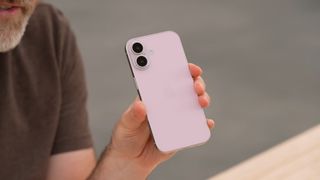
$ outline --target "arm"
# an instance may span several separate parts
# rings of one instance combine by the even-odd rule
[[[82,180],[89,176],[89,175],[95,166],[96,162],[96,161],[93,148],[88,148],[90,149],[86,149],[80,150],[54,155],[50,158],[47,177],[47,180],[58,180],[56,179],[63,180]]]

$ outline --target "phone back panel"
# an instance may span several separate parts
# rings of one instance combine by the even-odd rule
[[[175,32],[169,31],[135,38],[128,41],[126,47],[127,54],[131,68],[139,93],[141,99],[145,104],[149,123],[155,142],[159,150],[163,152],[169,152],[192,146],[203,144],[210,138],[210,131],[207,125],[207,121],[203,110],[198,103],[198,97],[195,91],[192,77],[189,69],[188,64],[180,38]],[[147,57],[149,64],[147,68],[143,70],[137,68],[135,61],[138,56],[131,51],[132,44],[136,42],[141,43],[144,47],[143,55]]]

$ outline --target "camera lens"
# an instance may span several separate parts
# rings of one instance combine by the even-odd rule
[[[137,59],[137,61],[136,61],[139,66],[141,67],[145,67],[148,63],[148,62],[147,58],[143,56],[139,56]]]
[[[133,44],[132,48],[135,53],[141,53],[143,51],[143,47],[141,43],[136,42],[136,43]]]

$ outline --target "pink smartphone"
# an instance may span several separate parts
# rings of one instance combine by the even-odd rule
[[[176,32],[168,31],[159,33],[135,38],[129,40],[126,45],[126,52],[133,77],[135,81],[140,98],[146,106],[147,117],[152,134],[156,145],[159,150],[163,152],[170,152],[193,146],[204,144],[211,137],[204,111],[199,104],[197,95],[194,88],[193,81],[188,65],[187,59],[179,36]]]

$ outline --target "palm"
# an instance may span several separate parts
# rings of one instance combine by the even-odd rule
[[[141,152],[141,153],[136,159],[140,165],[147,167],[154,167],[158,164],[168,159],[175,154],[173,153],[175,152],[169,153],[162,153],[161,150],[160,152],[156,146],[153,138],[152,135],[149,135],[148,139],[144,147]]]
[[[141,166],[148,168],[154,168],[157,164],[170,158],[174,153],[163,153],[158,150],[154,142],[154,140],[150,132],[150,129],[148,125],[147,120],[143,120],[145,121],[135,130],[129,128],[120,123],[118,125],[112,140],[113,144],[112,145],[114,149],[115,149],[124,156],[130,158],[135,161]]]

